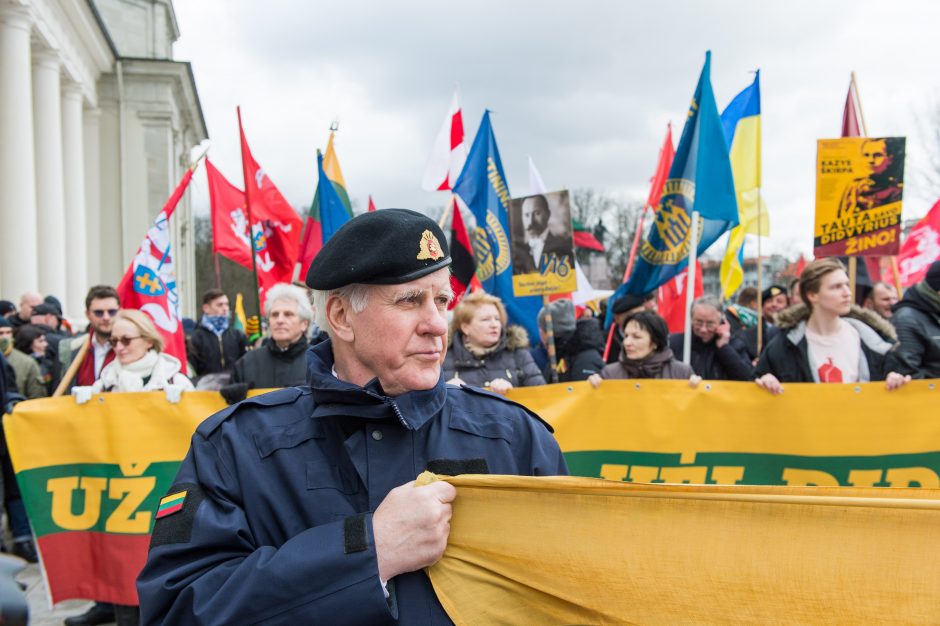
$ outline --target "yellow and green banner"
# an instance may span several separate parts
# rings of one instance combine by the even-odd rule
[[[609,381],[596,390],[585,382],[516,389],[509,395],[552,423],[572,474],[635,483],[686,483],[692,485],[758,485],[884,487],[940,487],[940,420],[938,416],[940,381],[914,381],[899,391],[886,392],[882,383],[855,385],[787,385],[784,395],[772,396],[752,384],[706,381],[693,390],[685,381]],[[126,604],[137,603],[134,581],[143,565],[155,516],[178,504],[168,492],[197,424],[226,405],[216,392],[185,392],[179,405],[166,402],[163,392],[97,395],[81,406],[70,397],[25,401],[3,420],[11,457],[36,539],[53,602],[77,597]]]

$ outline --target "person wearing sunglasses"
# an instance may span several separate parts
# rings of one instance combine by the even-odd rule
[[[115,289],[107,285],[97,285],[90,288],[85,299],[86,309],[85,313],[88,320],[87,333],[61,340],[58,347],[58,355],[61,372],[67,373],[71,364],[80,352],[84,343],[90,342],[89,348],[85,354],[73,379],[64,390],[65,394],[70,393],[71,385],[82,386],[91,386],[99,377],[104,367],[114,360],[115,355],[109,342],[114,319],[120,309],[120,299]]]

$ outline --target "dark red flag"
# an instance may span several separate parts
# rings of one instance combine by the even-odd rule
[[[456,197],[452,197],[452,205],[453,209],[450,251],[452,260],[451,269],[451,285],[454,292],[454,297],[450,309],[455,306],[470,287],[475,275],[476,266],[468,233],[463,221]]]
[[[842,125],[842,137],[857,137],[861,136],[860,128],[856,111],[855,98],[855,84],[853,80],[850,84],[844,109]]]

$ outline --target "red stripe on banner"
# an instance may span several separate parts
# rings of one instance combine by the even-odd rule
[[[156,513],[155,519],[159,519],[182,510],[183,506],[183,502],[182,501],[177,504],[170,506],[166,508],[162,508]]]
[[[135,605],[139,603],[135,583],[137,577],[145,564],[151,535],[114,534],[95,532],[61,532],[40,537],[37,541],[48,582],[52,605],[67,599],[88,599],[125,605]]]

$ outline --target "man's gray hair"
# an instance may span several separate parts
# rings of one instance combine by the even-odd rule
[[[276,301],[291,301],[296,303],[298,316],[302,319],[312,323],[314,316],[314,312],[309,298],[305,290],[297,286],[285,283],[278,283],[267,292],[265,300],[265,311],[269,311]]]
[[[320,329],[324,331],[332,337],[331,330],[327,318],[327,302],[330,296],[335,295],[347,300],[354,312],[361,313],[368,305],[369,285],[355,283],[332,290],[312,290],[312,295],[316,317],[316,322]]]
[[[724,314],[725,308],[721,300],[715,296],[710,294],[701,296],[693,300],[690,310],[691,312],[697,306],[708,306],[713,308],[718,311],[719,314]]]

